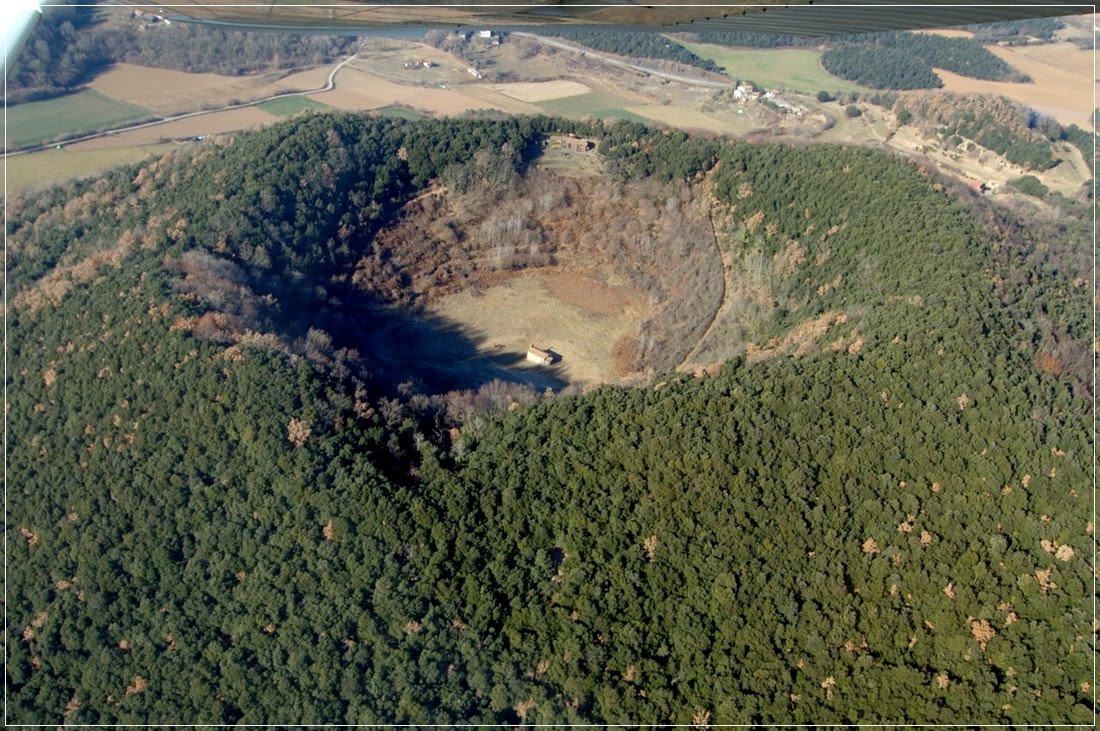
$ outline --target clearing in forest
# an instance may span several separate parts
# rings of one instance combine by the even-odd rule
[[[442,298],[431,306],[432,312],[458,324],[464,332],[469,333],[477,352],[470,364],[483,360],[486,365],[506,365],[511,370],[536,380],[546,370],[562,381],[582,386],[617,382],[619,377],[614,364],[613,350],[616,342],[633,331],[645,308],[645,299],[639,291],[623,286],[613,286],[584,274],[560,270],[542,270],[514,274],[480,292],[465,290]],[[560,354],[562,359],[549,368],[525,361],[525,353],[532,343]]]
[[[860,85],[835,77],[823,69],[820,64],[820,52],[808,49],[737,49],[707,44],[697,44],[677,41],[701,58],[709,59],[724,67],[727,75],[732,79],[748,79],[767,88],[783,88],[812,94],[822,90],[831,92],[846,91],[864,92],[870,90]]]

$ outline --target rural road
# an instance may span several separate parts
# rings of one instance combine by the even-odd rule
[[[731,82],[714,81],[689,77],[656,70],[639,65],[633,64],[609,57],[586,48],[573,45],[543,36],[522,32],[513,32],[509,35],[525,38],[549,46],[578,53],[586,57],[593,58],[611,65],[636,71],[646,74],[691,85],[722,89],[731,87]]]
[[[334,66],[329,74],[325,86],[312,90],[284,92],[246,102],[159,118],[151,121],[105,130],[80,137],[72,138],[9,152],[3,157],[12,157],[53,148],[59,144],[68,145],[108,136],[156,126],[194,117],[255,106],[268,101],[281,98],[307,95],[330,91],[335,88],[335,77],[339,71],[357,57],[358,51]]]

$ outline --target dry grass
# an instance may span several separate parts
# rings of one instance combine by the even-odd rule
[[[265,97],[289,90],[307,90],[323,86],[328,72],[328,67],[280,79],[281,74],[236,77],[202,73],[190,73],[121,63],[94,79],[90,85],[94,90],[118,100],[139,105],[159,115],[170,115],[207,108],[214,108]]]
[[[473,109],[501,108],[497,105],[474,99],[449,89],[429,88],[401,85],[349,65],[342,69],[336,80],[336,88],[331,91],[310,95],[312,99],[343,110],[371,110],[398,104],[433,114],[454,115]]]
[[[95,175],[119,165],[137,162],[151,155],[165,152],[172,148],[171,144],[121,147],[112,149],[80,150],[69,147],[59,150],[52,149],[8,158],[7,164],[7,185],[9,193],[27,190],[67,180]]]
[[[577,81],[571,80],[553,80],[555,81],[506,83],[492,85],[491,88],[495,91],[520,101],[533,103],[588,93],[592,91],[589,87]]]
[[[938,141],[928,139],[915,127],[908,125],[899,128],[885,145],[908,156],[922,156],[933,162],[940,171],[955,175],[965,180],[990,182],[997,189],[1009,180],[1028,174],[1034,175],[1052,190],[1071,196],[1091,176],[1078,150],[1064,143],[1055,144],[1055,154],[1065,162],[1045,171],[1029,170],[1009,162],[1001,156],[982,147],[973,152],[961,152],[941,147]]]
[[[187,139],[197,136],[232,132],[256,127],[278,121],[278,117],[255,107],[249,107],[220,112],[215,112],[190,118],[121,133],[108,135],[69,146],[70,150],[98,150],[131,147],[161,142],[166,140]]]
[[[745,134],[751,130],[752,125],[742,120],[739,122],[736,114],[726,119],[703,112],[676,106],[651,104],[626,107],[626,111],[648,119],[679,128],[697,129],[717,132],[725,134]]]
[[[459,324],[462,330],[470,335],[482,356],[514,355],[517,363],[513,368],[527,370],[544,368],[521,360],[532,342],[561,354],[562,360],[548,369],[555,376],[574,384],[591,385],[618,381],[612,352],[615,342],[631,332],[643,313],[641,295],[624,287],[613,287],[593,278],[574,273],[550,270],[513,276],[480,294],[467,290],[440,299],[430,308],[433,312]]]

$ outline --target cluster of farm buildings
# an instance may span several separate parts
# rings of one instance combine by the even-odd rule
[[[736,85],[733,93],[734,99],[742,106],[748,102],[758,100],[762,98],[782,110],[798,115],[802,114],[806,111],[804,107],[793,103],[783,98],[778,90],[765,90],[750,82],[742,81]]]

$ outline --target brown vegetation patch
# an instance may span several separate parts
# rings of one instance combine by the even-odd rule
[[[540,271],[539,279],[550,294],[564,303],[596,316],[613,316],[622,314],[626,310],[641,311],[645,306],[644,299],[637,290],[623,286],[613,286],[592,277],[576,272],[557,270]]]
[[[984,619],[980,620],[971,620],[971,631],[972,635],[984,652],[988,643],[997,633],[987,620]]]
[[[57,266],[36,283],[20,291],[14,298],[15,307],[33,313],[46,306],[57,306],[64,298],[78,284],[90,281],[105,267],[119,267],[124,259],[136,250],[135,239],[131,232],[125,231],[114,245],[95,252],[76,262]],[[72,213],[73,218],[81,215]]]
[[[143,677],[139,675],[135,675],[132,682],[125,690],[125,696],[131,696],[143,692],[148,688],[148,681]]]
[[[288,440],[296,447],[301,447],[306,443],[311,433],[311,428],[308,422],[304,420],[296,418],[291,418],[288,424]]]
[[[808,252],[807,248],[798,241],[793,239],[788,241],[785,247],[775,254],[773,258],[775,272],[781,276],[788,276],[796,271],[799,266],[806,260]]]
[[[782,336],[772,339],[762,347],[750,344],[746,350],[746,355],[749,362],[757,362],[778,356],[792,354],[799,356],[815,351],[817,340],[822,338],[834,324],[843,324],[849,318],[845,313],[833,310],[799,323]]]

